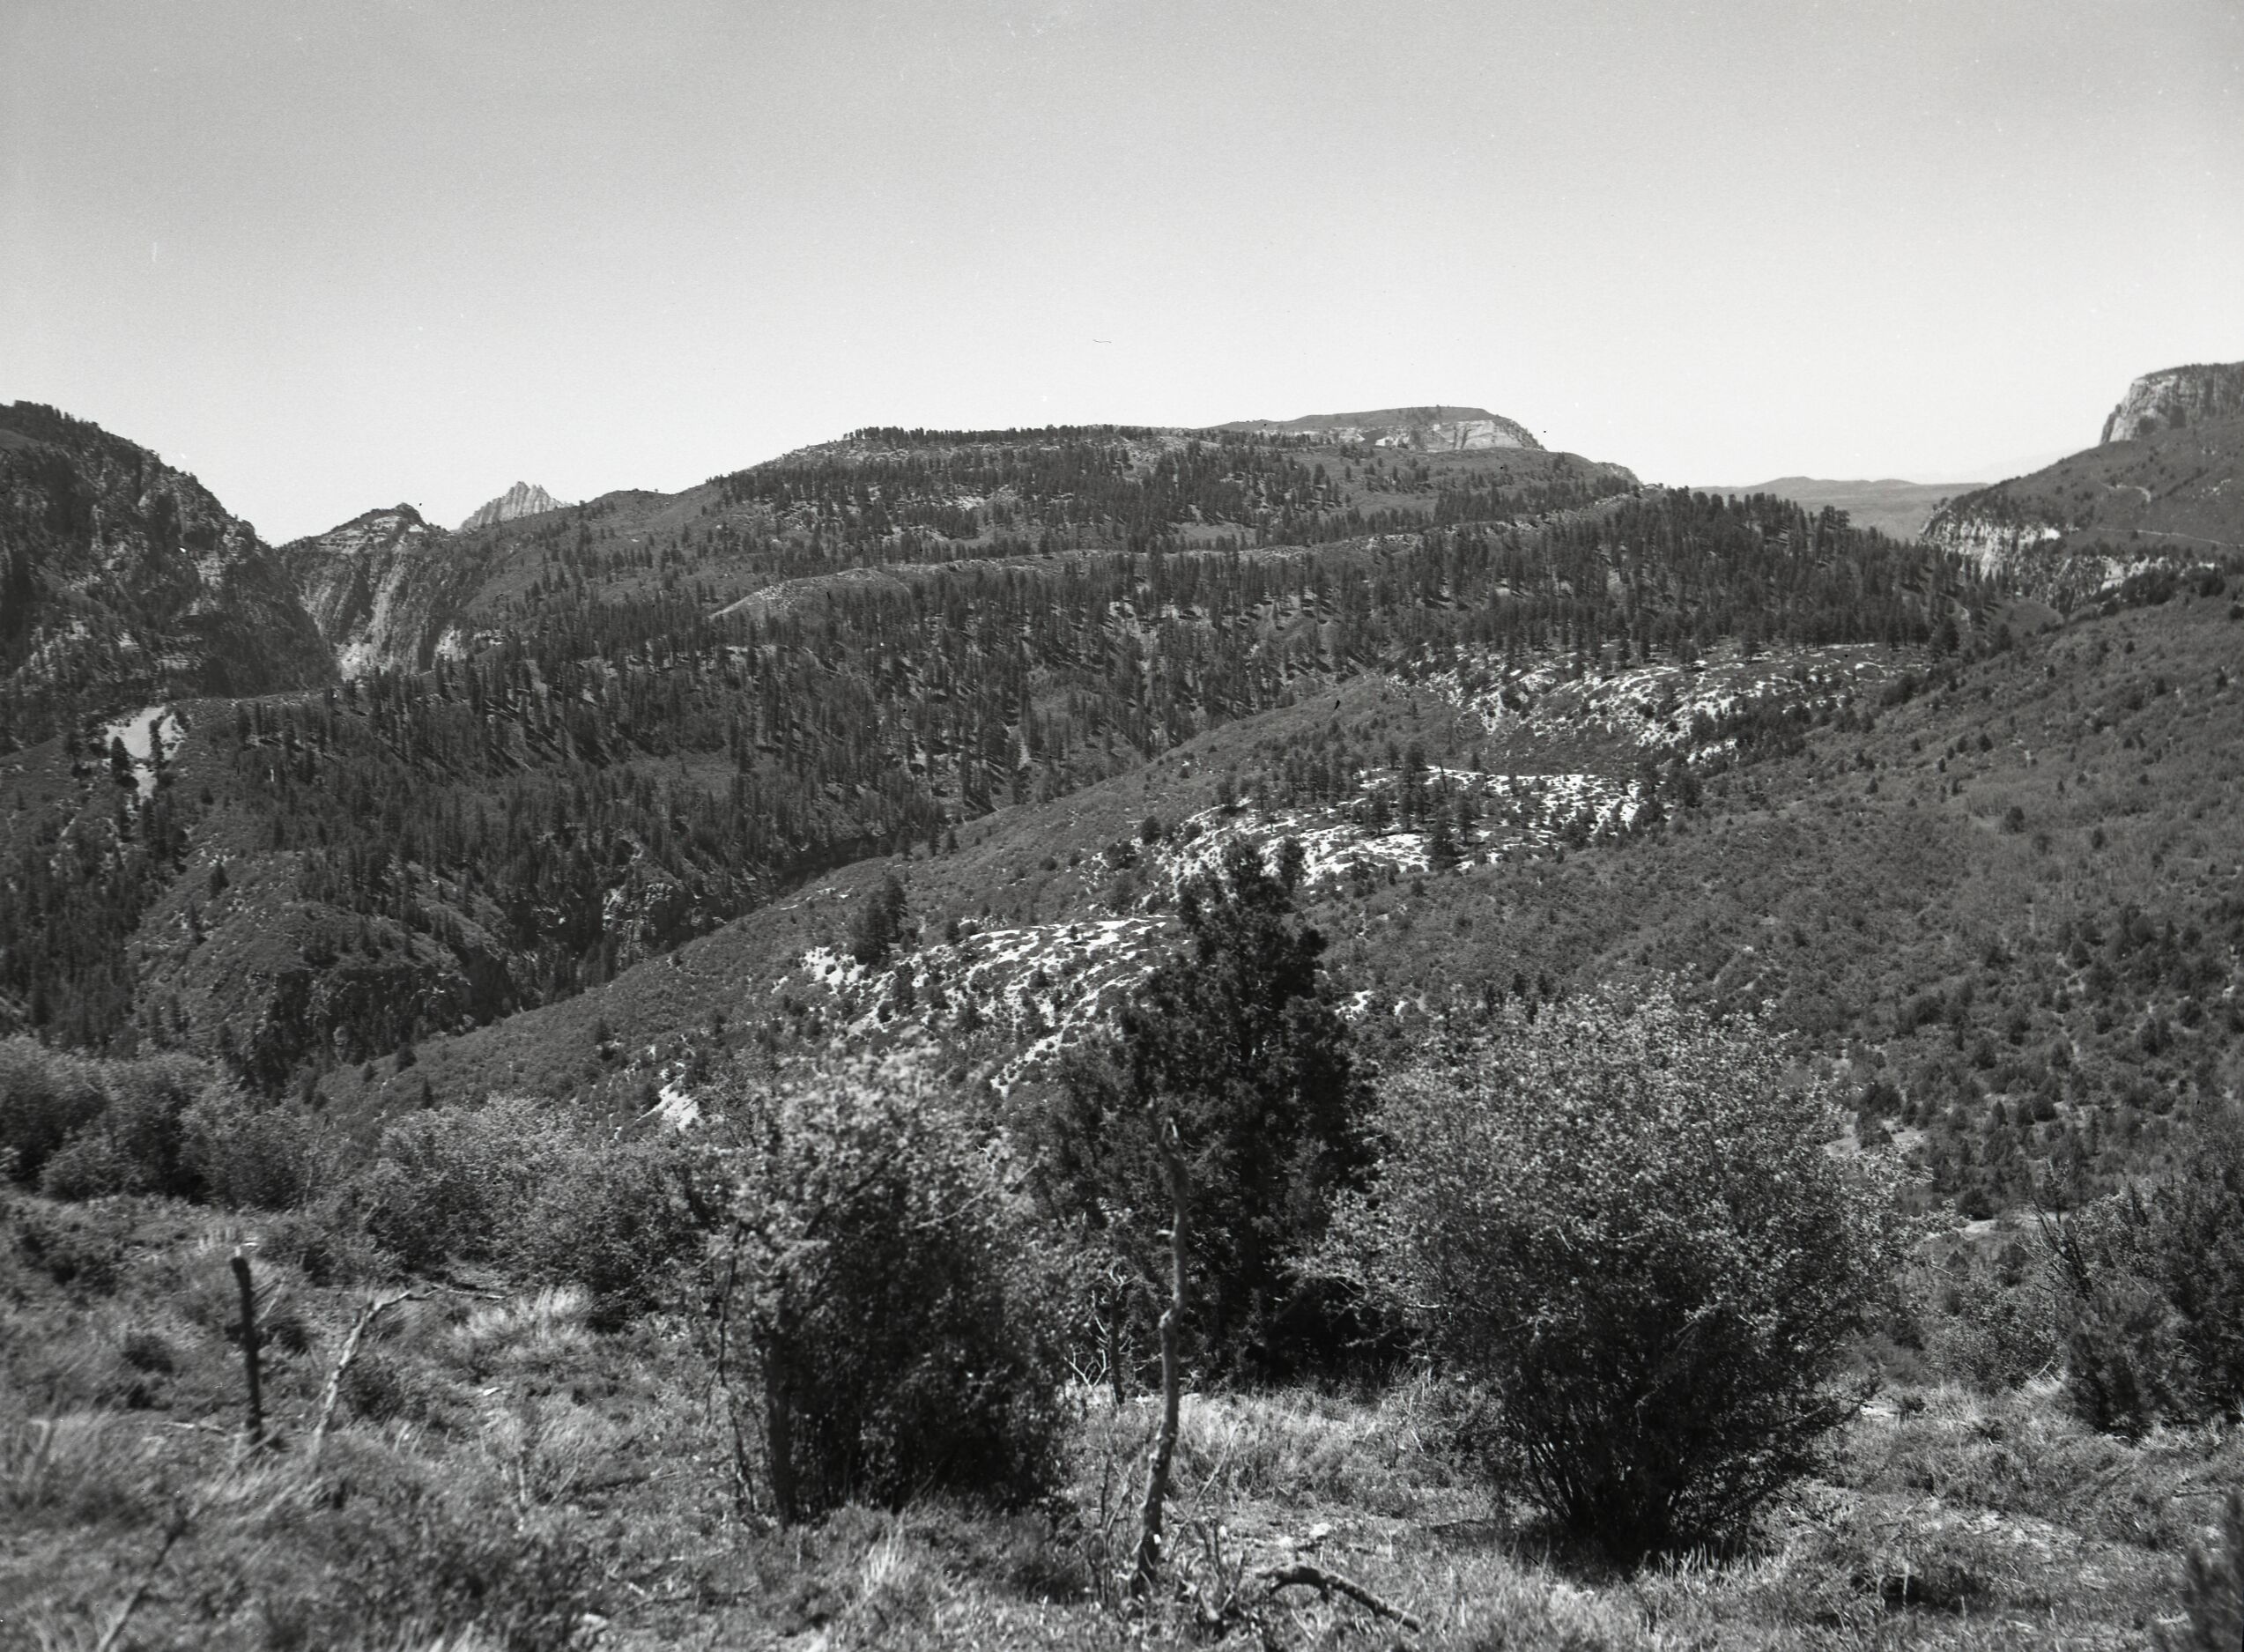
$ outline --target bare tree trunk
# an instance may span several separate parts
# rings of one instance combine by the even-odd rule
[[[1131,1592],[1141,1599],[1149,1594],[1160,1571],[1164,1508],[1179,1427],[1181,1395],[1181,1323],[1186,1302],[1188,1186],[1173,1121],[1164,1117],[1156,1129],[1156,1141],[1171,1201],[1171,1297],[1159,1320],[1162,1379],[1162,1415],[1151,1455]]]
[[[230,1263],[238,1285],[241,1305],[243,1356],[246,1380],[248,1437],[252,1448],[263,1444],[264,1422],[263,1411],[259,1339],[250,1263],[243,1249],[237,1247]]]
[[[767,1372],[766,1431],[767,1469],[772,1486],[775,1513],[781,1524],[795,1524],[801,1513],[794,1448],[794,1411],[791,1396],[780,1373]]]
[[[1106,1282],[1104,1336],[1107,1372],[1115,1409],[1119,1411],[1126,1404],[1126,1380],[1123,1367],[1122,1316],[1126,1309],[1128,1279],[1123,1265],[1116,1260],[1108,1262]]]
[[[354,1325],[326,1383],[322,1402],[307,1453],[307,1465],[316,1468],[338,1404],[342,1384],[370,1326],[383,1312],[407,1300],[418,1299],[418,1293],[404,1291],[387,1295],[371,1297]]]

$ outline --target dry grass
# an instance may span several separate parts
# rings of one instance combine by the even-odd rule
[[[1618,1575],[1543,1544],[1532,1511],[1451,1461],[1455,1396],[1425,1380],[1366,1398],[1301,1392],[1193,1395],[1184,1406],[1170,1556],[1174,1590],[1130,1616],[1114,1582],[1133,1533],[1152,1406],[1081,1394],[1070,1487],[1051,1508],[1013,1516],[933,1502],[893,1514],[851,1508],[814,1529],[773,1530],[737,1509],[724,1470],[731,1443],[685,1325],[594,1331],[581,1292],[433,1295],[382,1315],[360,1352],[371,1378],[340,1411],[316,1472],[304,1450],[325,1374],[367,1298],[275,1269],[302,1322],[271,1389],[277,1450],[244,1460],[238,1444],[237,1354],[204,1270],[224,1271],[226,1247],[149,1205],[113,1295],[88,1297],[13,1274],[0,1307],[0,1648],[92,1648],[183,1510],[190,1518],[134,1616],[126,1645],[384,1652],[790,1644],[831,1648],[1094,1648],[1196,1644],[1589,1649],[2148,1647],[2159,1623],[2181,1623],[2184,1556],[2218,1516],[2217,1491],[2244,1478],[2244,1441],[2207,1433],[2161,1433],[2136,1446],[2084,1432],[2047,1382],[1989,1396],[1957,1388],[1898,1389],[1847,1429],[1825,1474],[1774,1510],[1746,1554]],[[1307,1587],[1272,1596],[1261,1573],[1301,1560],[1346,1574],[1423,1620],[1415,1635]]]

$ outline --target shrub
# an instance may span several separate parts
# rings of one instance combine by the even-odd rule
[[[423,1644],[405,1637],[434,1623],[475,1626],[506,1652],[559,1652],[584,1644],[583,1613],[599,1604],[600,1558],[575,1523],[528,1515],[489,1485],[471,1479],[441,1486],[423,1471],[362,1447],[337,1451],[348,1497],[335,1497],[295,1521],[288,1546],[320,1560],[319,1581],[284,1604],[288,1633],[267,1640],[302,1645]]]
[[[196,1189],[181,1158],[182,1117],[211,1080],[210,1069],[180,1055],[162,1055],[144,1060],[100,1063],[95,1070],[103,1102],[100,1115],[79,1126],[49,1159],[41,1177],[41,1189],[57,1197],[80,1199],[121,1194],[191,1195]]]
[[[35,1205],[26,1201],[6,1212],[18,1252],[24,1261],[61,1285],[85,1297],[114,1294],[122,1282],[127,1263],[131,1220],[130,1211],[115,1205],[95,1205],[81,1209]]]
[[[1925,1352],[1941,1376],[1983,1395],[2014,1389],[2059,1366],[2062,1353],[2053,1293],[2043,1270],[2030,1267],[2014,1270],[2008,1261],[1996,1262],[1964,1247],[1937,1270],[1912,1269],[1906,1287],[1920,1304],[1914,1323],[1923,1336]]]
[[[97,1121],[108,1104],[96,1062],[48,1049],[27,1037],[0,1040],[0,1154],[12,1148],[16,1177],[26,1184],[37,1184],[48,1159],[79,1130]]]
[[[483,1108],[452,1107],[410,1114],[385,1130],[358,1187],[367,1234],[410,1269],[430,1270],[454,1259],[478,1262],[502,1260],[554,1169],[569,1159],[577,1145],[575,1132],[550,1108],[525,1099],[495,1099]]]
[[[454,1261],[490,1264],[527,1282],[577,1282],[593,1292],[595,1323],[608,1330],[659,1304],[666,1278],[695,1248],[715,1212],[702,1208],[687,1153],[675,1137],[626,1145],[586,1132],[547,1104],[499,1099],[480,1108],[448,1108],[411,1114],[385,1130],[370,1164],[344,1190],[344,1201],[356,1206],[366,1235],[401,1265],[426,1272]]]
[[[802,1520],[854,1499],[895,1506],[926,1491],[951,1491],[1018,1506],[1052,1484],[1063,1420],[1055,1303],[1061,1284],[989,1155],[987,1137],[909,1058],[821,1068],[732,1106],[741,1136],[732,1198],[734,1244],[718,1275],[731,1281],[725,1315],[749,1345],[769,1489],[781,1519]]]
[[[2176,1173],[2149,1190],[2130,1187],[2044,1226],[2065,1315],[2068,1396],[2084,1419],[2100,1429],[2137,1438],[2158,1420],[2244,1411],[2244,1111],[2232,1107],[2196,1126],[2178,1145]]]
[[[2244,1493],[2232,1491],[2225,1500],[2218,1538],[2210,1548],[2191,1547],[2185,1587],[2186,1631],[2160,1626],[2157,1633],[2161,1652],[2230,1652],[2244,1643]]]
[[[691,1161],[674,1138],[621,1146],[583,1146],[559,1164],[524,1213],[508,1248],[517,1270],[535,1279],[572,1281],[587,1288],[595,1298],[590,1320],[595,1329],[611,1330],[659,1304],[677,1268],[699,1245],[707,1223]]]
[[[181,1159],[204,1199],[233,1209],[289,1210],[307,1204],[321,1191],[328,1167],[314,1119],[294,1105],[262,1104],[235,1086],[225,1085],[210,1088],[182,1116]]]
[[[1427,1351],[1492,1393],[1494,1447],[1556,1519],[1625,1560],[1730,1537],[1765,1500],[1811,1463],[1821,1437],[1860,1401],[1830,1385],[1843,1352],[1884,1292],[1899,1256],[1889,1165],[1882,1159],[1835,1159],[1825,1148],[1844,1128],[1828,1092],[1789,1085],[1771,1034],[1751,1019],[1716,1025],[1662,996],[1633,1009],[1607,996],[1549,1008],[1531,1021],[1515,1007],[1448,1063],[1403,1072],[1382,1086],[1376,1124],[1388,1146],[1369,1194],[1343,1204],[1326,1263],[1415,1328]]]
[[[102,1061],[48,1050],[26,1038],[0,1041],[0,1159],[12,1148],[16,1176],[57,1198],[78,1200],[122,1194],[195,1195],[197,1183],[183,1156],[185,1115],[213,1081],[211,1068],[185,1056],[165,1054],[138,1060]]]
[[[41,1191],[53,1198],[67,1201],[81,1201],[139,1190],[136,1166],[112,1134],[97,1127],[78,1131],[47,1160],[39,1182]]]

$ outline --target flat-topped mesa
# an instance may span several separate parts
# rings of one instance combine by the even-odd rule
[[[2156,371],[2137,378],[2105,422],[2100,441],[2104,444],[2147,437],[2161,430],[2180,429],[2211,419],[2244,415],[2244,362],[2221,365],[2195,364]]]
[[[506,493],[482,505],[462,523],[460,531],[468,532],[527,516],[561,508],[567,501],[557,500],[543,486],[517,480]]]
[[[1301,435],[1335,442],[1361,442],[1368,445],[1438,452],[1509,448],[1541,450],[1541,444],[1524,426],[1479,407],[1435,405],[1306,416],[1288,420],[1239,420],[1215,427],[1220,430],[1276,435]]]

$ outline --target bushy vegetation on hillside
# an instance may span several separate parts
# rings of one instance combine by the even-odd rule
[[[1624,1558],[1735,1539],[1762,1504],[1813,1466],[1820,1442],[1863,1399],[1835,1380],[1893,1276],[1900,1249],[1892,1164],[1828,1153],[1841,1128],[1832,1096],[1792,1078],[1772,1031],[1751,1018],[1720,1026],[1662,996],[1634,1004],[1596,996],[1541,1010],[1512,1006],[1465,1043],[1385,1080],[1374,1126],[1381,1150],[1371,1189],[1345,1204],[1328,1263],[1413,1330],[1446,1367],[1487,1388],[1496,1474],[1522,1481],[1567,1528]]]
[[[1070,1269],[1002,1177],[990,1133],[910,1060],[829,1067],[737,1094],[727,1113],[725,1235],[711,1263],[722,1380],[732,1386],[742,1488],[789,1523],[855,1500],[896,1506],[929,1493],[966,1493],[1018,1507],[1052,1489],[1063,1426],[1062,1334],[1073,1312]]]
[[[2181,1141],[2174,1175],[2149,1190],[2133,1183],[2069,1215],[2044,1217],[2058,1285],[2070,1395],[2092,1426],[2139,1435],[2161,1420],[2244,1416],[2244,1110],[2233,1104],[2200,1122]]]
[[[2233,1438],[2176,1422],[2139,1443],[2083,1432],[2048,1384],[1958,1389],[1965,1364],[1924,1371],[1867,1411],[1842,1394],[1873,1348],[1852,1335],[1894,1277],[1894,1208],[1870,1161],[1826,1152],[1845,1124],[1751,1020],[1720,1025],[1659,998],[1507,1008],[1434,1061],[1384,1079],[1369,1182],[1294,1181],[1286,1242],[1313,1245],[1337,1195],[1339,1272],[1391,1309],[1407,1359],[1340,1393],[1277,1390],[1219,1355],[1254,1330],[1192,1300],[1206,1357],[1178,1416],[1162,1588],[1129,1606],[1122,1591],[1150,1418],[1125,1367],[1099,1384],[1100,1257],[1078,1225],[1038,1220],[1008,1108],[953,1087],[929,1055],[728,1074],[695,1137],[514,1102],[410,1113],[359,1143],[285,1103],[316,1166],[283,1210],[252,1219],[269,1444],[228,1457],[244,1332],[225,1258],[244,1227],[173,1196],[0,1190],[0,1526],[11,1541],[0,1575],[48,1640],[94,1637],[111,1621],[206,1646],[379,1645],[443,1630],[510,1648],[576,1646],[601,1632],[759,1638],[819,1629],[841,1646],[1175,1644],[1233,1631],[1307,1646],[1406,1613],[1421,1645],[1745,1646],[2025,1645],[2149,1623],[2228,1620],[2232,1562],[2179,1563],[2199,1533],[2192,1485],[2234,1472]],[[1282,1137],[1351,1059],[1345,1026],[1320,1015],[1316,948],[1290,914],[1290,865],[1236,858],[1197,898],[1201,937],[1140,1000],[1189,1024],[1174,1038],[1137,1021],[1146,1073],[1192,1130],[1246,1115]],[[0,1114],[51,1174],[82,1141],[133,1142],[137,1093],[183,1092],[238,1122],[248,1100],[180,1058],[107,1063],[9,1045]],[[1193,1019],[1307,1041],[1279,1082],[1205,1088]],[[1623,1557],[1722,1536],[1730,1558],[1617,1572],[1529,1559],[1548,1519]],[[1278,1170],[1202,1153],[1204,1186]],[[2218,1222],[2205,1193],[2176,1189],[2174,1208]]]

